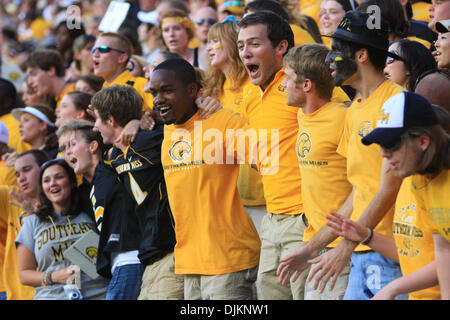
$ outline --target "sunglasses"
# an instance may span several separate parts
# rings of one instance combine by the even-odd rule
[[[226,8],[231,6],[235,6],[238,7],[243,6],[243,3],[240,1],[227,1],[223,2],[223,7]]]
[[[403,139],[400,137],[394,141],[393,142],[388,144],[380,145],[385,151],[392,152],[397,151],[401,146]]]
[[[206,22],[210,25],[216,24],[217,20],[212,18],[208,18],[206,19],[200,19],[196,21],[196,24],[200,26],[201,25],[202,25]]]
[[[386,64],[391,64],[395,61],[397,60],[398,61],[404,61],[403,59],[394,52],[389,51],[389,52],[391,55],[387,57],[386,62]]]
[[[104,46],[97,46],[99,47],[94,46],[92,47],[92,51],[90,52],[94,53],[98,50],[101,54],[110,52],[111,51],[116,51],[122,53],[126,53],[125,51],[113,48],[112,48],[108,46],[102,45]]]
[[[403,142],[411,138],[416,138],[420,136],[420,134],[419,134],[411,132],[402,135],[392,142],[388,144],[380,145],[385,151],[392,152],[397,151],[401,146]]]

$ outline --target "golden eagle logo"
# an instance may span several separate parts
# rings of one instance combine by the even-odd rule
[[[278,87],[278,90],[281,92],[285,92],[285,87],[284,86],[280,84]]]
[[[389,117],[390,113],[385,113],[383,109],[380,112],[379,117],[379,121],[380,123],[384,123],[387,124],[389,120]]]
[[[308,153],[310,153],[311,149],[311,141],[308,133],[304,132],[303,132],[298,136],[296,148],[297,150],[297,155],[301,158],[305,158]]]
[[[359,124],[358,131],[359,136],[363,137],[370,133],[373,129],[372,126],[372,122],[368,121],[364,121]]]
[[[185,140],[177,140],[172,146],[169,150],[169,155],[171,159],[175,162],[181,162],[189,158],[189,156],[192,150],[192,148],[189,142]]]
[[[86,248],[86,253],[89,257],[93,259],[97,257],[97,248],[93,247],[90,247]]]

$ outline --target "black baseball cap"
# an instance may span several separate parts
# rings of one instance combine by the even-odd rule
[[[335,31],[332,35],[321,35],[326,37],[330,37],[376,49],[385,53],[392,55],[388,52],[389,42],[389,26],[381,20],[379,24],[373,22],[374,17],[365,12],[355,10],[346,12],[343,18]]]

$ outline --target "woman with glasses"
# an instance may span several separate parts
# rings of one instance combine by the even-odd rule
[[[396,200],[393,224],[393,239],[378,233],[338,214],[334,214],[327,225],[335,230],[335,234],[357,242],[366,243],[374,250],[400,263],[403,276],[391,282],[376,294],[374,299],[393,299],[400,294],[409,293],[409,299],[441,299],[448,299],[448,287],[450,283],[448,276],[448,262],[443,259],[450,254],[450,245],[448,233],[450,229],[450,203],[448,199],[450,188],[448,173],[450,167],[449,138],[443,126],[448,120],[448,116],[442,108],[438,112],[426,99],[414,93],[404,92],[392,98],[385,103],[382,110],[387,117],[379,123],[377,128],[361,140],[365,144],[377,143],[381,148],[381,154],[388,162],[392,171],[398,176],[404,179]]]
[[[71,267],[71,263],[64,254],[65,250],[89,231],[95,229],[95,223],[89,215],[81,211],[82,201],[77,189],[76,176],[68,164],[63,159],[54,159],[43,164],[40,170],[39,181],[39,197],[40,205],[35,213],[24,218],[24,223],[16,240],[18,255],[19,278],[22,284],[35,287],[34,300],[65,300],[69,299],[64,289],[65,284],[74,283],[75,270]],[[101,277],[93,280],[81,270],[81,287],[80,291],[83,299],[103,299],[106,293],[107,281]]]
[[[178,9],[172,9],[164,12],[161,17],[161,22],[159,25],[160,32],[163,40],[163,50],[174,52],[178,54],[192,65],[203,70],[206,70],[207,64],[205,57],[201,57],[199,48],[189,48],[189,42],[194,38],[195,32],[195,27],[194,22],[190,19],[186,13]]]
[[[413,91],[415,86],[416,80],[425,72],[436,68],[436,63],[431,52],[425,46],[418,42],[404,39],[390,43],[389,50],[392,54],[392,56],[388,56],[386,62],[386,66],[384,70],[385,76],[392,81],[400,85],[409,91]]]

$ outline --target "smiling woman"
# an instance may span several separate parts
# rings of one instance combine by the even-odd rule
[[[81,211],[81,198],[77,188],[76,176],[73,171],[63,159],[54,159],[43,164],[40,171],[39,182],[39,196],[40,204],[36,213],[25,218],[23,226],[16,240],[18,255],[19,279],[25,285],[36,287],[34,300],[68,300],[63,286],[71,281],[75,272],[69,260],[64,257],[64,250],[89,231],[95,228],[95,224],[90,216]],[[81,270],[81,294],[86,299],[103,299],[106,293],[107,281],[101,277],[93,280]]]

